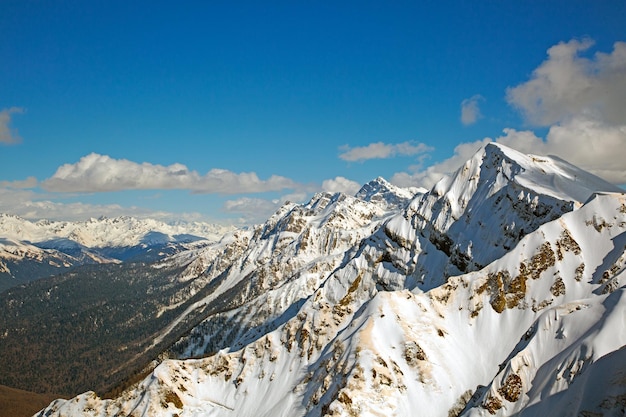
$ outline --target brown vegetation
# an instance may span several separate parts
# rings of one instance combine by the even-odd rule
[[[164,408],[168,408],[168,404],[172,404],[177,408],[182,410],[183,404],[181,400],[177,394],[172,391],[168,391],[163,395],[163,399],[161,403],[161,404]]]
[[[522,391],[522,380],[520,376],[514,373],[510,373],[512,374],[508,375],[503,385],[498,391],[507,401],[512,402],[516,402],[520,398]]]
[[[60,397],[52,394],[40,394],[12,388],[6,386],[0,385],[0,416],[23,417],[30,417],[51,403],[55,399]]]

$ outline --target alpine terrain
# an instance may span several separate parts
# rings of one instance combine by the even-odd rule
[[[91,219],[83,222],[40,221],[32,222],[16,216],[0,213],[0,291],[21,284],[44,277],[65,272],[77,266],[88,264],[117,263],[131,259],[154,259],[218,239],[230,228],[204,223],[189,223],[167,224],[156,220],[127,217]]]
[[[120,387],[113,398],[101,398],[91,390],[68,400],[56,400],[38,414],[43,417],[96,416],[172,417],[211,416],[624,416],[626,405],[626,194],[620,189],[560,159],[523,154],[493,142],[484,147],[454,173],[428,190],[400,189],[379,178],[367,184],[355,195],[318,193],[306,205],[287,203],[262,225],[229,233],[217,242],[159,259],[150,265],[153,271],[174,271],[179,291],[161,310],[176,312],[148,343],[154,347],[173,334],[173,330],[193,316],[193,326],[161,353],[158,365],[149,369],[145,376]],[[0,328],[0,340],[13,330]]]

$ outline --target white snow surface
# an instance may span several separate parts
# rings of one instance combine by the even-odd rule
[[[127,248],[148,248],[155,245],[178,244],[190,248],[216,241],[227,232],[232,231],[234,227],[197,222],[183,222],[172,224],[150,219],[139,219],[131,217],[106,218],[92,219],[80,222],[72,222],[41,220],[34,222],[12,215],[0,213],[0,273],[12,275],[10,263],[36,263],[58,267],[69,267],[86,263],[117,263],[121,261],[100,250]]]
[[[64,238],[89,248],[116,247],[129,247],[144,244],[184,241],[191,239],[206,239],[212,241],[219,239],[222,235],[234,228],[199,222],[183,222],[171,224],[152,219],[140,219],[126,216],[114,218],[101,218],[75,222],[42,220],[34,222],[9,214],[0,214],[0,237],[31,243],[39,243]]]
[[[149,376],[114,399],[102,400],[93,391],[50,404],[39,416],[255,416],[624,416],[626,399],[626,195],[605,182],[558,159],[524,155],[500,145],[489,144],[453,174],[404,205],[402,192],[363,192],[355,197],[319,193],[306,205],[286,204],[264,224],[247,231],[235,231],[207,248],[184,252],[166,261],[188,266],[180,277],[193,289],[209,285],[215,290],[191,308],[206,308],[213,313],[178,344],[181,358],[163,361]]]

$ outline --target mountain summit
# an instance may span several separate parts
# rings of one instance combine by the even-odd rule
[[[501,145],[488,144],[451,175],[426,192],[399,191],[380,178],[364,186],[355,197],[318,193],[307,205],[286,204],[262,226],[227,235],[218,243],[159,262],[182,266],[180,278],[192,288],[212,289],[175,319],[180,322],[194,309],[203,309],[205,318],[166,352],[168,357],[146,377],[112,399],[100,399],[93,391],[48,405],[38,416],[322,416],[391,415],[404,416],[623,415],[626,398],[626,296],[626,195],[619,189],[559,159],[525,155]]]
[[[418,188],[410,189],[406,189],[394,186],[383,178],[379,177],[361,187],[361,188],[354,196],[365,201],[383,204],[385,207],[398,209],[403,208],[418,194],[422,194],[427,190]]]

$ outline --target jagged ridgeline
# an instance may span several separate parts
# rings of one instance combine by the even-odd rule
[[[182,222],[171,224],[149,219],[138,219],[126,216],[114,218],[102,218],[79,222],[55,221],[44,220],[33,222],[11,215],[0,213],[0,292],[10,288],[42,278],[67,272],[78,266],[92,264],[120,263],[128,261],[152,262],[169,255],[214,241],[233,228],[197,222]]]
[[[566,410],[573,415],[622,415],[626,393],[625,318],[626,198],[621,190],[559,159],[526,155],[497,144],[489,144],[458,170],[426,192],[400,190],[377,178],[354,197],[319,193],[307,205],[286,204],[263,225],[227,235],[218,243],[171,257],[149,267],[176,272],[169,280],[189,291],[160,307],[169,313],[168,324],[152,332],[150,346],[166,345],[169,358],[112,399],[103,400],[91,391],[69,400],[58,400],[42,411],[41,416],[182,416],[186,415],[289,416],[419,415],[430,416],[519,415],[553,415],[556,410]],[[190,323],[187,333],[178,338],[182,323]]]

